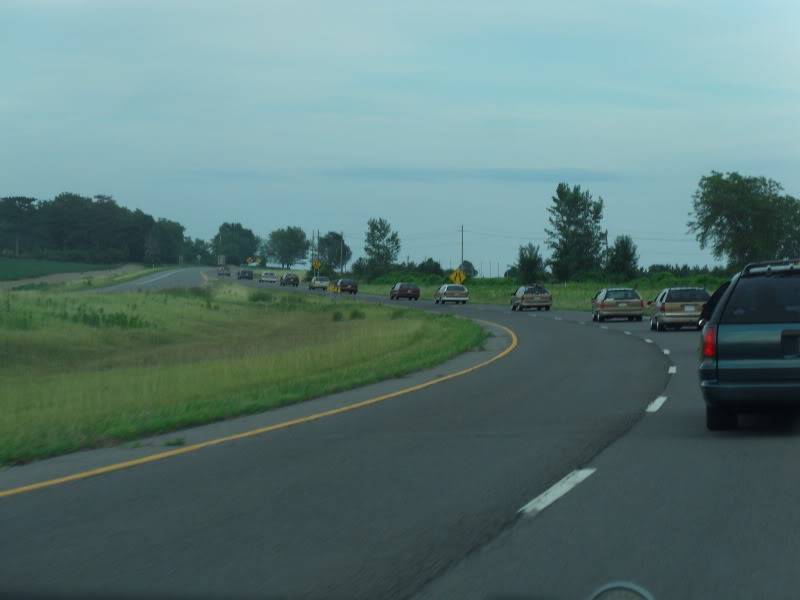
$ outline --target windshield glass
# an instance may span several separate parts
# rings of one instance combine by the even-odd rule
[[[721,323],[728,324],[800,323],[800,274],[795,275],[760,277],[743,277],[739,279],[728,300],[721,318]]]
[[[708,292],[704,289],[698,289],[678,289],[670,290],[667,296],[667,302],[704,302],[708,300],[710,296]]]
[[[623,300],[633,300],[640,299],[639,295],[635,290],[629,289],[613,289],[608,291],[606,295],[606,299]]]

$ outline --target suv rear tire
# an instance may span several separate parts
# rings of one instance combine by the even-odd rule
[[[738,429],[738,415],[736,411],[725,407],[711,406],[706,405],[706,421],[707,429],[711,431],[720,431]]]

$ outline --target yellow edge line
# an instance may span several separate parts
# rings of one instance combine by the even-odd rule
[[[518,338],[514,331],[500,324],[475,319],[479,322],[489,324],[504,330],[511,337],[511,343],[498,354],[480,363],[457,372],[435,378],[426,382],[352,404],[279,423],[223,437],[217,438],[140,458],[113,464],[27,485],[0,491],[0,498],[8,497],[122,470],[197,451],[202,449],[291,427],[359,409],[426,388],[470,373],[486,366],[510,354],[518,345]]]

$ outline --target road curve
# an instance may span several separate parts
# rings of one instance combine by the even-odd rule
[[[578,323],[584,316],[537,313],[511,313],[502,307],[480,306],[439,307],[423,301],[410,305],[486,319],[511,327],[519,336],[519,347],[510,355],[474,373],[370,407],[105,476],[0,499],[0,590],[14,592],[205,597],[406,598],[447,580],[477,554],[519,527],[518,509],[573,470],[608,454],[601,452],[642,420],[645,408],[669,383],[669,357],[640,337]],[[161,278],[123,284],[127,290],[164,288],[201,283],[204,271],[184,268]]]

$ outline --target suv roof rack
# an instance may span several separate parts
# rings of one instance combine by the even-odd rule
[[[800,258],[789,259],[766,261],[748,264],[742,271],[742,276],[753,275],[770,274],[773,272],[780,273],[784,273],[788,271],[796,271],[800,274]]]

